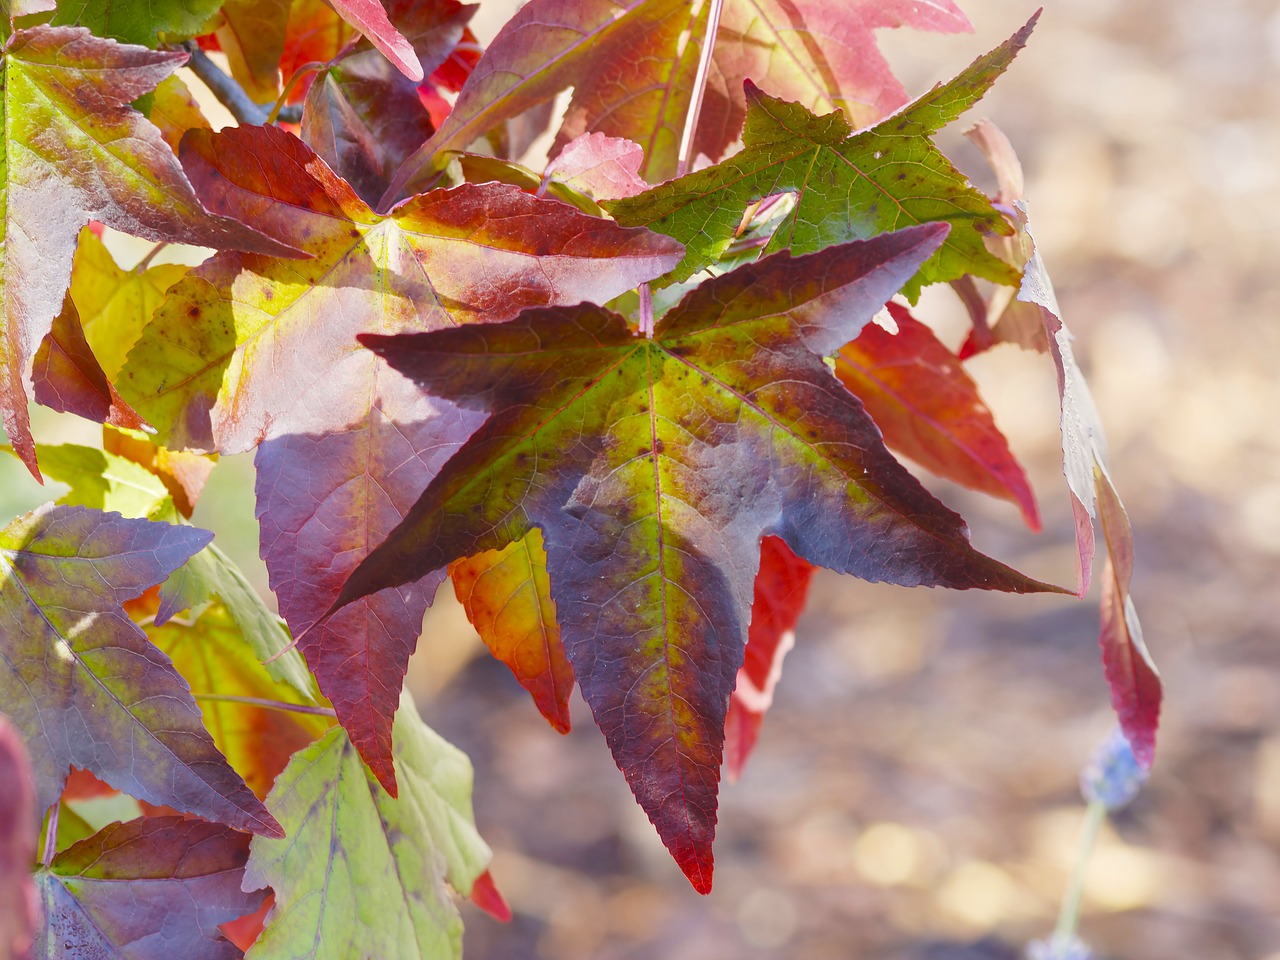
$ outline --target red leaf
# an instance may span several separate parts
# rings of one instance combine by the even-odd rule
[[[1041,529],[1034,496],[1022,467],[1017,463],[977,389],[959,361],[926,326],[913,318],[904,306],[892,302],[887,306],[899,330],[893,335],[877,324],[869,324],[855,341],[841,348],[836,360],[836,373],[844,384],[860,399],[884,434],[886,443],[932,472],[967,487],[1018,503],[1029,528]]]
[[[560,180],[598,200],[618,199],[637,195],[649,187],[638,175],[644,157],[642,148],[634,142],[590,132],[568,142],[546,169],[543,178]]]
[[[237,947],[219,934],[218,926],[256,909],[265,893],[240,890],[250,837],[219,825],[180,817],[159,817],[115,823],[58,854],[48,869],[37,873],[46,925],[59,946],[56,956],[142,960],[233,960],[241,955]]]
[[[71,298],[66,296],[62,310],[35,356],[33,363],[33,395],[36,401],[59,412],[68,412],[93,421],[136,430],[148,428],[144,420],[121,398],[109,381],[86,341],[77,310]]]
[[[427,79],[428,83],[454,93],[459,92],[471,74],[479,60],[483,51],[475,35],[469,27],[464,29],[462,36],[452,52],[432,73]]]
[[[887,451],[862,407],[834,378],[823,360],[855,334],[940,245],[949,227],[934,224],[834,247],[805,257],[773,256],[705,282],[661,318],[651,338],[635,336],[623,317],[593,305],[525,311],[516,321],[401,336],[360,338],[432,395],[492,413],[434,479],[398,528],[351,574],[334,607],[541,529],[563,642],[581,690],[637,798],[696,890],[710,890],[719,775],[728,701],[744,654],[761,535],[778,535],[803,559],[872,580],[1021,592],[1054,590],[972,550],[962,520],[931,497]]]
[[[16,731],[4,716],[0,714],[0,956],[8,960],[29,960],[39,917],[36,891],[29,873],[36,854],[35,842],[37,819],[31,769],[26,750]]]
[[[814,566],[794,554],[782,539],[766,536],[761,543],[761,563],[756,579],[751,621],[743,664],[739,669],[726,721],[724,760],[730,780],[739,778],[758,737],[765,713],[772,704],[773,691],[781,675],[782,661],[794,643],[794,628],[804,606]]]
[[[511,909],[498,889],[490,871],[487,870],[475,880],[471,891],[470,898],[474,904],[486,913],[501,922],[508,923],[514,918]]]
[[[334,9],[349,23],[355,27],[407,77],[414,82],[421,82],[424,78],[423,68],[411,44],[392,24],[379,0],[331,0]]]

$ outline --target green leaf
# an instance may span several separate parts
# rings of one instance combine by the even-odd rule
[[[925,264],[906,292],[912,296],[920,285],[951,280],[970,273],[1003,284],[1018,284],[1019,270],[988,252],[984,237],[1011,234],[1013,228],[983,194],[970,185],[928,137],[977,101],[1013,60],[1034,27],[1035,16],[1021,31],[951,80],[870,129],[855,134],[839,113],[816,117],[802,106],[772,98],[747,82],[748,106],[743,151],[714,166],[663,184],[641,195],[604,204],[621,224],[646,226],[686,244],[686,256],[664,282],[680,281],[717,262],[729,247],[748,205],[778,193],[794,193],[795,207],[779,224],[764,252],[810,253],[830,245],[927,222],[947,222],[953,229],[941,249]]]
[[[267,799],[289,833],[285,841],[254,839],[243,885],[249,889],[272,886],[277,900],[260,939],[248,953],[249,960],[308,957],[317,960],[345,960],[356,955],[385,960],[460,958],[462,925],[449,887],[466,897],[492,856],[476,829],[471,808],[472,768],[466,756],[423,724],[411,699],[405,694],[396,717],[393,736],[400,797],[393,800],[368,771],[343,729],[337,728],[293,758]]]
[[[514,322],[387,338],[360,338],[431,395],[491,414],[445,466],[389,539],[371,553],[344,586],[339,603],[406,582],[480,551],[499,548],[541,528],[560,633],[580,687],[637,797],[697,890],[708,891],[726,707],[743,654],[762,535],[779,535],[802,559],[874,581],[1014,591],[1053,590],[972,549],[963,520],[932,498],[888,452],[863,408],[835,379],[823,359],[852,337],[942,243],[948,227],[934,223],[797,258],[780,254],[706,282],[661,319],[651,339],[634,336],[622,317],[595,305],[526,311]]]
[[[262,893],[241,891],[240,885],[249,845],[247,836],[219,825],[173,816],[138,819],[109,826],[57,855],[50,866],[36,873],[45,923],[32,960],[62,960],[66,958],[111,960],[235,960],[241,953],[218,931],[218,925],[252,912],[263,899]]]
[[[75,507],[49,505],[13,521],[0,535],[0,700],[27,740],[35,773],[39,810],[47,809],[59,796],[71,765],[80,766],[114,787],[149,802],[223,822],[239,829],[280,835],[279,827],[217,750],[202,724],[199,709],[168,658],[148,642],[121,607],[159,582],[212,539],[209,532]]]
[[[163,34],[166,41],[172,42],[198,35],[225,0],[148,0],[144,3],[115,0],[59,0],[52,24],[85,27],[97,36],[155,48]]]

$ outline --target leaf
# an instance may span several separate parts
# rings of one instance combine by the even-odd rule
[[[36,851],[34,826],[37,821],[31,769],[25,746],[5,716],[0,713],[0,956],[8,960],[24,960],[29,957],[39,918],[37,896],[30,877],[30,868],[35,859]]]
[[[324,0],[293,0],[286,29],[284,49],[279,65],[281,74],[287,84],[303,66],[325,63],[335,58],[345,45],[354,31]],[[304,99],[314,74],[307,74],[290,91],[287,102],[296,104]]]
[[[387,960],[460,957],[462,925],[446,883],[465,897],[484,871],[491,854],[475,828],[471,807],[472,768],[466,756],[423,724],[411,700],[405,695],[395,721],[395,753],[401,787],[400,799],[394,801],[371,775],[343,730],[337,729],[296,755],[277,782],[267,802],[288,829],[287,841],[254,840],[244,882],[247,888],[273,887],[277,901],[262,935],[247,956],[252,960],[305,957],[324,960],[366,956]]]
[[[201,33],[206,23],[222,6],[223,0],[149,0],[145,3],[122,3],[117,0],[58,0],[56,13],[52,21],[53,25],[73,25],[86,28],[99,37],[156,48],[163,33],[167,41],[181,40]]]
[[[68,295],[61,311],[34,357],[32,377],[33,395],[37,402],[56,411],[72,413],[90,420],[129,429],[142,429],[147,425],[132,408],[120,398],[93,354],[85,338],[74,303]]]
[[[733,239],[748,205],[777,193],[795,193],[795,206],[774,232],[765,253],[788,249],[794,254],[811,253],[830,245],[924,222],[949,222],[953,228],[940,252],[923,267],[909,294],[923,284],[947,281],[969,274],[1005,284],[1018,282],[1017,269],[986,251],[984,235],[1009,235],[1013,230],[985,196],[970,185],[928,137],[977,102],[1023,47],[1037,19],[1033,17],[1018,33],[957,76],[872,128],[854,134],[839,113],[817,118],[802,106],[767,96],[748,81],[744,150],[719,164],[660,185],[641,195],[605,205],[620,223],[646,226],[686,243],[686,257],[668,280],[682,281],[719,260]]]
[[[500,30],[459,95],[453,114],[397,177],[386,199],[400,195],[416,175],[446,151],[463,149],[488,130],[573,86],[574,94],[552,152],[587,132],[634,140],[644,148],[643,176],[652,183],[675,176],[678,149],[708,22],[709,3],[684,0],[596,0],[567,4],[552,0],[531,0]],[[848,3],[844,0],[736,0],[724,6],[694,150],[718,159],[740,135],[744,111],[742,84],[748,77],[764,83],[784,97],[834,110],[843,108],[858,126],[876,120],[905,101],[906,96],[875,47],[874,29],[901,25],[951,32],[971,29],[964,16],[947,0],[925,4],[902,0]]]
[[[536,527],[522,538],[499,550],[491,550],[453,562],[448,569],[457,597],[471,622],[493,655],[506,664],[532,697],[540,712],[558,732],[567,733],[570,728],[569,700],[574,684],[573,672],[564,651],[549,582],[542,533]]]
[[[233,128],[213,136],[194,131],[185,142],[184,157],[196,182],[219,189],[208,200],[235,215],[255,210],[255,223],[303,245],[315,258],[302,263],[220,253],[175,286],[130,356],[120,382],[171,445],[238,453],[259,443],[257,495],[264,556],[281,609],[321,686],[365,759],[388,789],[395,790],[389,734],[402,680],[425,610],[440,579],[372,598],[312,632],[351,569],[392,529],[452,451],[480,421],[477,414],[422,397],[405,379],[380,364],[354,339],[359,332],[395,332],[511,318],[524,306],[610,298],[675,264],[679,245],[498,184],[465,185],[415,198],[386,218],[377,216],[301,142],[276,128]]]
[[[562,638],[580,687],[636,796],[696,889],[708,891],[726,706],[742,659],[761,536],[778,535],[804,560],[876,581],[1024,591],[1050,589],[971,549],[962,520],[933,499],[884,449],[875,426],[824,365],[823,357],[851,338],[941,243],[948,227],[928,225],[794,259],[779,255],[706,282],[661,319],[652,340],[633,335],[622,317],[594,305],[526,311],[517,321],[389,338],[361,338],[429,393],[491,415],[436,476],[400,526],[352,574],[334,606],[412,579],[482,550],[497,549],[541,528]]]
[[[156,52],[95,37],[82,28],[39,26],[15,32],[3,53],[3,112],[7,134],[4,157],[0,157],[0,240],[4,240],[0,269],[0,416],[10,440],[34,475],[38,477],[29,425],[26,382],[34,355],[62,307],[79,229],[94,219],[141,237],[219,247],[237,247],[286,254],[289,249],[234,220],[210,215],[202,208],[178,163],[156,129],[128,104],[149,91],[185,60],[185,54]]]
[[[147,113],[148,118],[160,131],[163,139],[176,154],[182,136],[187,129],[211,127],[186,84],[176,75],[171,75],[163,80],[154,91],[150,108]],[[152,269],[159,269],[164,266],[179,270],[185,269],[174,265],[161,265]]]
[[[772,704],[773,692],[781,675],[782,661],[795,643],[794,628],[803,609],[814,567],[794,554],[780,538],[768,536],[762,540],[760,566],[756,577],[750,625],[743,663],[738,672],[726,719],[724,761],[730,781],[738,779],[756,743],[766,712]]]
[[[241,952],[221,935],[217,925],[253,911],[264,895],[239,889],[249,849],[249,837],[219,825],[177,817],[157,817],[115,823],[57,855],[50,867],[36,873],[47,927],[35,953],[36,960],[70,957],[91,957],[112,960],[232,960]]]
[[[643,149],[634,142],[597,133],[583,135],[568,143],[548,166],[544,175],[547,180],[554,178],[598,200],[618,199],[635,195],[647,189],[647,185],[638,175],[643,159]]]
[[[189,520],[193,514],[195,505],[217,461],[217,457],[172,450],[154,444],[148,436],[138,432],[107,428],[103,435],[103,451],[130,460],[154,475],[163,483],[180,515]]]
[[[126,356],[170,286],[186,274],[189,268],[175,264],[159,264],[140,271],[121,269],[100,239],[89,228],[81,229],[71,276],[70,295],[80,316],[85,338],[108,380],[114,381],[123,365]]]
[[[273,102],[279,91],[279,65],[284,49],[286,31],[290,13],[290,0],[226,0],[221,11],[223,22],[216,32],[219,45],[227,57],[231,74],[251,100],[260,104]]]
[[[334,171],[344,178],[368,205],[376,204],[399,165],[435,131],[429,113],[419,97],[417,84],[399,72],[366,41],[319,76],[307,95],[302,116],[302,137]],[[451,0],[420,2],[397,0],[388,11],[394,23],[406,32],[423,70],[429,73],[442,63],[460,40],[464,26],[476,9]]]
[[[392,24],[381,3],[376,0],[332,0],[333,7],[344,19],[362,33],[397,69],[414,82],[421,82],[424,78],[423,68],[411,44]]]
[[[894,335],[875,324],[869,324],[855,341],[842,347],[836,357],[835,374],[862,402],[883,433],[887,444],[932,472],[967,487],[1017,503],[1029,528],[1038,532],[1040,523],[1034,496],[1026,476],[958,358],[943,345],[927,326],[914,319],[904,306],[891,302],[887,307],[899,331]]]
[[[1018,299],[1039,308],[1057,374],[1060,399],[1064,467],[1076,525],[1078,554],[1078,593],[1082,598],[1088,590],[1095,548],[1092,518],[1100,518],[1108,553],[1102,588],[1100,645],[1112,703],[1136,759],[1145,769],[1153,764],[1162,693],[1160,677],[1146,645],[1129,589],[1133,565],[1132,529],[1109,475],[1105,435],[1092,396],[1073,355],[1071,334],[1064,325],[1053,288],[1031,232],[1024,205],[1019,201],[1020,234],[1029,257]]]
[[[138,798],[223,822],[239,829],[279,835],[279,827],[214,747],[187,687],[164,655],[153,647],[120,606],[158,582],[210,541],[207,531],[131,519],[82,508],[49,505],[15,520],[0,535],[0,702],[26,738],[35,774],[38,809],[47,809],[58,798],[71,764],[89,770],[105,782]]]
[[[292,755],[326,733],[333,721],[319,715],[205,697],[247,697],[313,709],[308,699],[286,685],[272,679],[247,644],[239,626],[225,606],[215,604],[204,611],[193,625],[153,625],[146,628],[149,639],[172,660],[179,673],[187,680],[201,708],[205,724],[216,745],[257,796],[264,799],[278,774],[284,769]]]

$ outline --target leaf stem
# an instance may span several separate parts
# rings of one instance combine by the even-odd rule
[[[699,60],[681,138],[678,157],[677,176],[681,176],[688,172],[692,164],[695,136],[703,101],[724,0],[706,0],[710,5],[707,24],[699,56]]]
[[[56,852],[56,846],[61,800],[56,800],[50,808],[42,853],[42,863],[45,870],[49,869]]]
[[[275,710],[336,718],[336,712],[330,708],[297,704],[257,697],[220,694],[194,694],[195,699],[207,701],[238,703],[256,706]]]
[[[234,79],[220,69],[194,41],[188,41],[181,46],[189,55],[188,66],[240,124],[264,125],[267,119],[267,111],[252,100]]]
[[[638,289],[639,297],[639,332],[648,339],[652,339],[654,332],[654,322],[652,292],[649,283],[641,283]]]
[[[1085,822],[1082,831],[1080,846],[1070,882],[1060,912],[1053,936],[1054,940],[1065,941],[1074,936],[1077,928],[1087,866],[1101,827],[1107,815],[1105,804],[1099,800],[1093,800],[1087,805]]]
[[[171,243],[168,241],[160,241],[154,245],[150,251],[134,266],[133,272],[141,274],[149,267],[154,258]]]

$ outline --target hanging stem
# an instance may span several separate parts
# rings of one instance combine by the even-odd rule
[[[49,869],[56,852],[56,842],[58,829],[60,809],[60,801],[55,801],[49,811],[42,855],[42,862],[45,869]]]
[[[336,718],[336,713],[332,708],[294,704],[259,697],[216,694],[196,694],[194,699],[207,701],[238,703],[282,711]]]
[[[134,266],[133,272],[141,274],[148,268],[155,257],[169,245],[169,241],[160,241]]]
[[[266,119],[266,123],[275,123],[280,119],[282,111],[287,109],[287,100],[299,81],[304,77],[327,66],[323,61],[310,61],[297,68],[285,84],[280,94],[271,108]]]
[[[710,5],[706,30],[704,36],[690,100],[682,133],[678,157],[677,176],[681,176],[688,172],[692,164],[695,135],[702,106],[723,5],[723,0],[707,0]]]
[[[1088,804],[1079,850],[1073,872],[1059,915],[1053,936],[1054,940],[1065,942],[1075,935],[1078,923],[1086,870],[1102,824],[1108,811],[1101,800],[1093,800]]]

